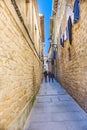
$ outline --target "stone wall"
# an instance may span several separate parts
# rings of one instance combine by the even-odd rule
[[[22,130],[24,124],[29,112],[35,98],[35,96],[39,88],[41,81],[41,69],[42,64],[38,56],[34,46],[29,38],[29,36],[19,18],[10,0],[2,1],[0,1],[0,130],[8,129],[13,130],[20,129]]]
[[[83,108],[86,112],[87,110],[87,48],[87,15],[86,16],[87,8],[87,1],[82,0],[84,1],[82,3],[81,1],[80,18],[79,22],[73,25],[73,41],[72,45],[70,45],[68,40],[64,43],[65,47],[63,48],[60,46],[59,45],[57,57],[58,67],[57,65],[58,71],[57,69],[58,75],[58,80],[71,95]]]

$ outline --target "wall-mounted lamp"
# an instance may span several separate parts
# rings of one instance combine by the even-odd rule
[[[50,35],[49,39],[48,39],[52,47],[57,48],[58,48],[58,45],[53,43],[52,42],[52,37]]]
[[[56,44],[50,44],[53,46],[51,47],[58,48],[58,45]]]

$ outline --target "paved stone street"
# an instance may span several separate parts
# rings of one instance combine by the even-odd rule
[[[25,125],[24,130],[87,130],[87,115],[78,105],[67,93],[56,81],[54,83],[50,82],[51,83],[47,83],[43,82],[41,86],[41,88],[38,95],[37,96],[35,103],[31,111],[30,115],[27,120]]]

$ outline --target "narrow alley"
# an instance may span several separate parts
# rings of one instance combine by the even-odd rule
[[[0,0],[0,130],[87,130],[87,0]]]
[[[79,106],[66,91],[62,88],[60,84],[55,81],[54,83],[49,82],[47,83],[43,82],[41,86],[41,88],[36,98],[36,100],[32,109],[29,117],[28,118],[24,127],[24,130],[87,130],[87,115]]]

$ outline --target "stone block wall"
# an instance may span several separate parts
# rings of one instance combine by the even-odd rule
[[[20,129],[22,130],[23,128],[24,123],[27,117],[35,97],[34,97],[38,90],[41,82],[41,68],[42,64],[36,53],[32,44],[28,36],[13,7],[10,1],[11,0],[5,1],[0,1],[0,130],[8,129],[13,130]],[[12,13],[11,11],[12,9]]]
[[[79,22],[73,25],[73,41],[72,45],[70,45],[68,40],[64,43],[65,47],[63,49],[60,45],[59,47],[59,51],[57,55],[58,68],[57,73],[58,71],[58,80],[71,95],[81,106],[86,112],[87,110],[87,48],[87,15],[86,16],[87,8],[87,1],[82,0],[84,1],[82,3],[81,1],[80,18]]]

